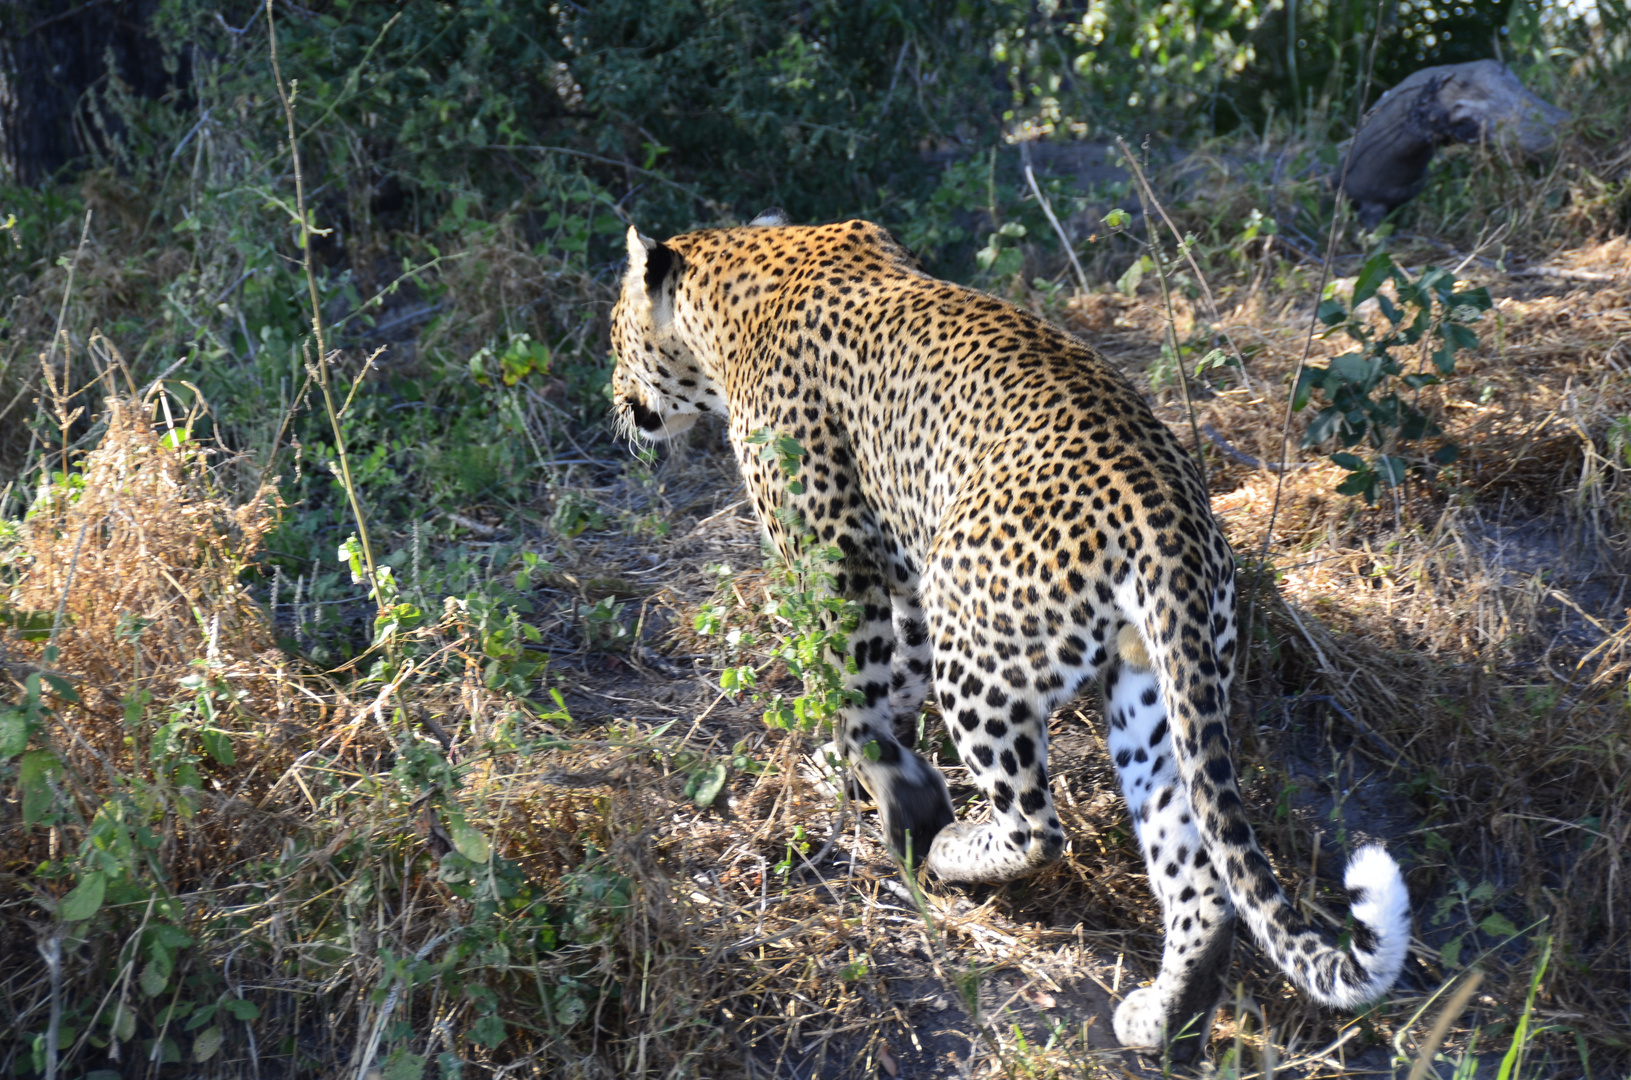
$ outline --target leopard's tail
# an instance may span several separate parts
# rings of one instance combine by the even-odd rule
[[[1210,619],[1186,617],[1187,613],[1158,603],[1146,609],[1141,632],[1161,684],[1177,762],[1210,859],[1214,862],[1240,915],[1266,953],[1307,994],[1326,1005],[1350,1009],[1377,1000],[1393,986],[1405,961],[1411,934],[1408,893],[1396,861],[1377,845],[1364,846],[1353,855],[1343,879],[1350,899],[1351,924],[1344,942],[1304,918],[1283,891],[1257,842],[1237,786],[1227,727],[1226,681],[1219,673],[1232,657],[1219,657]]]

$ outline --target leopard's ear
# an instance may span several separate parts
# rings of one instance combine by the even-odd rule
[[[633,225],[627,231],[627,240],[629,267],[625,280],[625,287],[639,281],[648,293],[655,294],[659,292],[664,280],[676,263],[674,251],[664,245],[639,233]]]
[[[791,225],[791,220],[786,211],[779,207],[771,207],[762,211],[748,223],[752,227],[781,227]]]

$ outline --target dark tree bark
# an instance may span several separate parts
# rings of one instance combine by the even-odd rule
[[[151,33],[151,20],[161,0],[0,0],[0,169],[12,182],[37,186],[66,166],[81,160],[94,148],[86,143],[105,137],[94,124],[74,121],[89,99],[106,90],[111,70],[139,97],[157,97],[186,82],[186,57],[172,50],[167,71],[164,45]],[[118,138],[117,119],[104,113],[111,137]]]

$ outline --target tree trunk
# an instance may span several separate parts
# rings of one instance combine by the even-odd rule
[[[105,93],[111,74],[123,82],[135,96],[152,98],[186,83],[185,57],[166,49],[151,32],[151,20],[162,0],[0,0],[0,176],[19,185],[38,185],[122,133],[118,119],[101,109],[104,124],[91,123],[81,111],[88,101]]]

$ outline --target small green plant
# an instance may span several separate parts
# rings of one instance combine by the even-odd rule
[[[623,621],[623,614],[626,606],[608,595],[590,604],[579,605],[578,612],[583,622],[585,645],[592,649],[615,650],[628,648],[632,634]]]
[[[490,345],[479,350],[470,358],[469,365],[472,376],[480,386],[492,386],[496,380],[507,387],[513,387],[532,375],[547,376],[551,368],[551,351],[545,343],[533,340],[530,334],[521,333],[510,340],[502,349]]]
[[[837,546],[818,544],[812,531],[797,513],[784,506],[776,514],[791,535],[791,560],[774,553],[767,560],[770,602],[762,613],[774,617],[782,628],[772,649],[772,660],[780,660],[804,685],[804,691],[790,699],[779,693],[772,696],[764,713],[767,725],[808,733],[830,724],[840,709],[858,700],[858,693],[845,687],[850,660],[841,666],[834,658],[847,654],[848,637],[859,623],[858,605],[834,594],[833,566],[844,558]],[[747,437],[749,444],[759,446],[762,461],[775,462],[787,478],[786,490],[792,495],[803,494],[804,484],[797,478],[807,453],[796,440],[765,428]],[[760,669],[742,659],[754,642],[754,635],[741,628],[731,628],[723,634],[731,662],[721,674],[721,688],[734,693],[755,688]],[[708,604],[699,612],[693,625],[700,634],[719,634],[726,624],[727,610],[723,604]],[[726,567],[721,575],[721,585],[730,571]]]
[[[1471,928],[1455,935],[1440,948],[1441,961],[1448,967],[1460,967],[1462,952],[1474,930],[1483,934],[1498,946],[1517,937],[1521,931],[1508,917],[1493,909],[1496,888],[1488,881],[1483,881],[1474,886],[1459,878],[1453,884],[1452,891],[1439,898],[1430,921],[1435,925],[1444,925],[1455,915],[1460,914],[1459,922]]]
[[[693,768],[687,779],[684,791],[686,797],[691,799],[698,808],[706,808],[712,805],[724,788],[728,773],[727,763],[719,760],[708,760]]]
[[[1318,316],[1332,334],[1341,330],[1360,347],[1325,364],[1304,366],[1293,392],[1292,409],[1301,410],[1318,396],[1324,403],[1309,424],[1301,444],[1308,449],[1334,440],[1342,449],[1330,458],[1351,474],[1335,489],[1341,494],[1358,495],[1375,505],[1381,487],[1399,487],[1409,473],[1456,462],[1460,450],[1420,405],[1420,391],[1453,375],[1458,351],[1478,347],[1479,338],[1472,326],[1494,303],[1485,287],[1458,291],[1452,272],[1431,267],[1414,279],[1395,265],[1388,254],[1380,251],[1367,260],[1356,279],[1350,307],[1330,295],[1319,304]],[[1378,333],[1354,312],[1373,297],[1388,324]],[[1373,451],[1367,458],[1348,450],[1368,441]],[[1438,440],[1435,449],[1415,448],[1428,440]],[[1381,290],[1391,282],[1393,297]],[[1414,360],[1400,355],[1414,349]]]
[[[1023,253],[1016,244],[1026,236],[1026,227],[1016,220],[1004,223],[987,237],[986,246],[976,252],[976,262],[980,269],[996,281],[1005,281],[1020,271],[1023,265]]]
[[[575,538],[587,530],[603,528],[605,521],[604,515],[592,500],[576,491],[566,491],[558,497],[550,522],[552,531],[558,536],[567,539]]]
[[[799,861],[800,857],[808,854],[810,849],[809,839],[802,825],[796,825],[791,835],[785,843],[785,851],[783,859],[772,867],[772,871],[779,876],[785,877]]]

